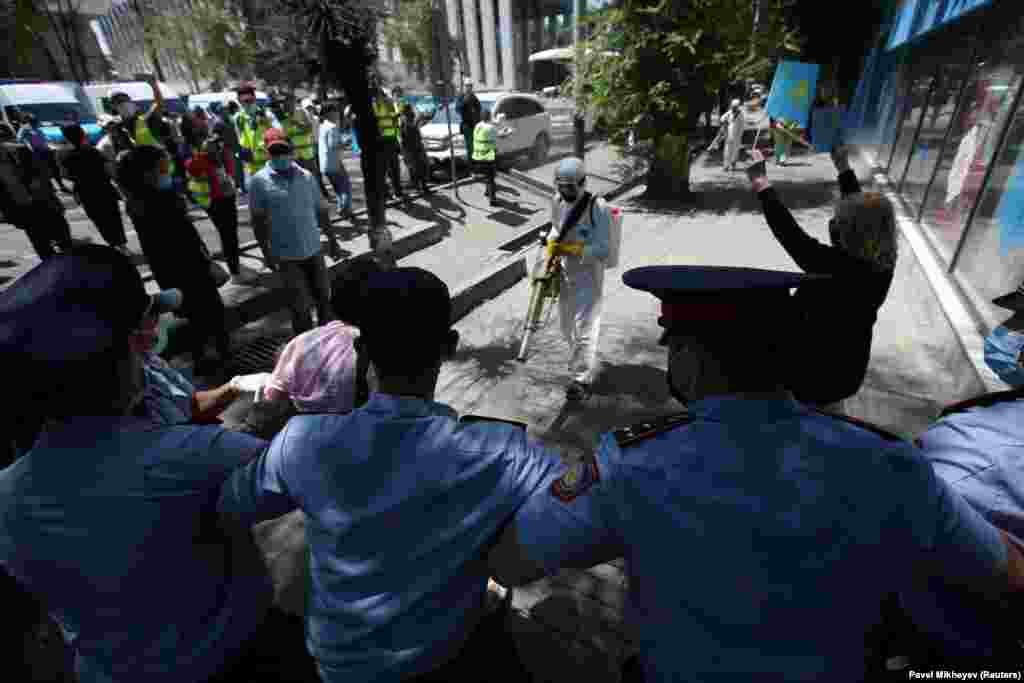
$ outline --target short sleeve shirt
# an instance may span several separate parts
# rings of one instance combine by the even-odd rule
[[[311,173],[293,163],[290,173],[281,173],[272,169],[269,164],[253,176],[249,184],[251,211],[266,214],[269,219],[269,248],[273,256],[282,260],[305,260],[321,252],[318,214],[321,197],[319,188]]]
[[[850,681],[863,679],[863,637],[869,626],[879,622],[882,596],[904,585],[911,567],[928,554],[930,566],[941,568],[957,580],[990,580],[1006,567],[1002,537],[933,474],[926,461],[909,445],[884,442],[876,435],[810,411],[791,400],[743,400],[732,397],[700,400],[691,405],[694,421],[625,448],[606,434],[588,472],[585,464],[573,476],[576,495],[563,501],[556,487],[533,496],[517,515],[518,538],[530,556],[551,571],[569,562],[581,565],[624,555],[629,579],[629,617],[637,631],[647,681],[702,681],[726,674],[755,678],[767,671],[784,673],[785,681],[833,680],[837,671]]]
[[[402,679],[432,670],[454,654],[467,637],[485,593],[488,574],[484,551],[521,503],[552,480],[562,468],[558,457],[526,439],[525,432],[509,425],[493,423],[460,424],[448,406],[413,398],[374,394],[366,405],[347,415],[302,415],[292,418],[265,455],[226,482],[221,498],[222,513],[247,524],[279,516],[297,505],[308,515],[306,532],[311,554],[311,595],[307,612],[308,643],[326,683],[351,683]]]
[[[142,680],[160,683],[203,680],[215,673],[252,633],[260,622],[273,590],[260,574],[232,566],[224,538],[217,533],[216,501],[219,487],[235,468],[254,459],[267,445],[259,439],[213,427],[157,425],[145,418],[83,417],[45,428],[32,450],[0,473],[0,564],[44,599],[78,656],[77,667],[81,683]]]

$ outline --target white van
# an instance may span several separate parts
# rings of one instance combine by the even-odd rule
[[[209,110],[209,106],[214,102],[219,102],[222,106],[226,107],[229,102],[238,100],[236,91],[223,91],[219,92],[202,93],[188,96],[189,109],[199,106],[205,110]],[[256,101],[258,105],[264,108],[268,108],[270,104],[270,99],[266,92],[256,91]]]
[[[140,113],[148,112],[154,101],[153,89],[150,84],[142,81],[94,84],[85,86],[85,91],[93,101],[95,110],[99,113],[117,114],[110,102],[110,96],[117,92],[123,92],[131,98]],[[157,82],[164,100],[165,108],[169,113],[184,114],[188,108],[188,97],[180,94],[175,88],[162,82]]]
[[[104,133],[97,124],[97,113],[81,85],[74,82],[53,82],[18,79],[0,80],[0,120],[12,125],[16,131],[20,127],[22,114],[33,114],[52,149],[62,151],[69,147],[60,130],[61,126],[70,123],[77,123],[82,126],[91,141],[95,144]]]

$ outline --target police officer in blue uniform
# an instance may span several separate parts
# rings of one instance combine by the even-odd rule
[[[996,328],[985,342],[985,360],[990,369],[1012,388],[979,396],[946,408],[938,420],[918,437],[917,443],[939,478],[943,480],[990,522],[1018,539],[1024,539],[1024,455],[1020,446],[1024,441],[1024,366],[1021,362],[1024,345],[1020,314],[1024,308],[1024,291],[1019,290],[995,299],[993,303],[1014,311],[1017,315]],[[1017,643],[1023,633],[1015,618],[1002,609],[980,610],[961,592],[948,589],[933,580],[900,596],[903,606],[933,640],[932,649],[941,649],[946,656],[967,657],[986,662],[1015,655],[1018,663],[1024,654]],[[911,664],[916,666],[920,660],[911,658]]]
[[[357,353],[369,355],[372,381],[369,402],[348,414],[304,414],[292,418],[264,455],[226,482],[219,505],[225,518],[244,525],[280,516],[298,507],[305,511],[310,555],[311,593],[306,610],[308,645],[325,683],[354,683],[374,681],[467,682],[525,680],[516,671],[517,660],[497,621],[480,616],[488,583],[486,552],[520,505],[562,469],[560,458],[528,440],[521,426],[492,422],[461,422],[451,408],[433,400],[440,366],[456,349],[459,334],[451,328],[451,301],[447,286],[433,274],[415,267],[372,273],[366,281]]]
[[[801,405],[786,391],[782,333],[751,335],[751,330],[786,330],[792,311],[789,288],[814,286],[817,276],[740,268],[656,266],[633,269],[622,276],[627,286],[651,292],[661,299],[670,391],[688,407],[684,413],[603,436],[596,454],[579,462],[525,504],[490,555],[491,572],[504,585],[520,585],[565,567],[583,568],[625,556],[629,581],[629,613],[639,643],[640,677],[648,681],[761,680],[863,680],[865,671],[864,642],[869,626],[878,622],[882,597],[922,568],[979,592],[1003,593],[1024,588],[1024,558],[1002,533],[990,525],[936,476],[914,447]]]

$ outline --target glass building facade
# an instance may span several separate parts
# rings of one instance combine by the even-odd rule
[[[1024,278],[1024,111],[1020,106],[1024,74],[1024,3],[1019,0],[907,0],[897,5],[876,39],[848,116],[847,131],[889,180],[929,239],[944,268],[988,329],[1007,317],[1007,311],[991,305],[991,300],[1018,287]]]

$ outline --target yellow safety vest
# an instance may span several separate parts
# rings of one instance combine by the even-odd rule
[[[299,160],[312,160],[315,156],[312,133],[312,128],[303,123],[296,123],[294,117],[285,124],[286,130],[286,134],[294,148],[295,158]]]
[[[146,123],[143,116],[136,117],[135,129],[133,132],[133,138],[136,146],[141,146],[145,145],[157,147],[161,149],[165,149],[163,144],[153,134]],[[170,171],[173,176],[176,171],[176,166],[173,154],[169,154],[170,160]]]
[[[235,120],[238,130],[240,145],[251,153],[253,159],[244,163],[246,174],[253,175],[263,169],[266,164],[268,157],[263,141],[265,132],[274,126],[272,122],[266,115],[261,119],[260,123],[254,126],[252,117],[246,112],[242,111],[237,114]]]
[[[486,122],[481,122],[475,126],[473,136],[473,161],[494,161],[496,157],[497,141],[497,129],[493,124]]]
[[[196,202],[204,209],[208,209],[210,205],[211,185],[210,179],[208,174],[201,177],[195,177],[190,174],[190,177],[187,186]],[[205,146],[200,150],[195,154],[206,154]]]
[[[385,98],[374,101],[374,110],[377,120],[381,139],[388,140],[397,140],[399,135],[398,126],[398,115],[394,104],[389,99]]]

